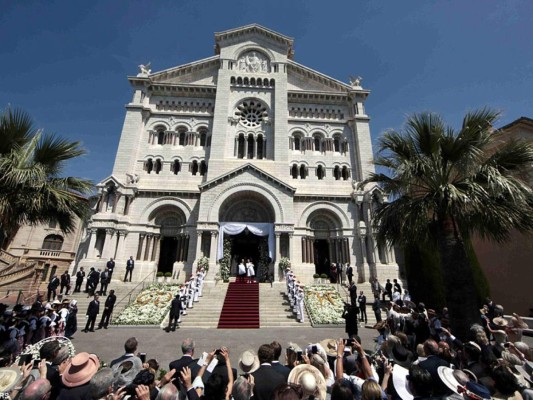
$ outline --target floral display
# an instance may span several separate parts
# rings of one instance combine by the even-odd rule
[[[342,316],[344,305],[343,299],[336,289],[331,285],[309,285],[304,287],[304,301],[310,318],[313,325],[322,324],[344,324],[345,322]]]
[[[159,325],[168,312],[171,301],[179,291],[179,285],[174,285],[154,284],[141,292],[134,301],[129,304],[113,321],[114,324],[121,325]]]

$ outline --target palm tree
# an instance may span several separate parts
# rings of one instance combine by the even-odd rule
[[[492,128],[500,114],[488,108],[467,113],[460,129],[456,130],[444,123],[441,117],[432,113],[421,113],[408,117],[403,131],[390,131],[385,133],[379,142],[379,151],[375,164],[385,169],[387,173],[373,173],[359,187],[372,183],[380,185],[390,196],[391,201],[375,211],[374,220],[379,242],[383,243],[408,245],[413,244],[433,246],[438,249],[452,329],[459,337],[466,337],[470,324],[480,321],[472,271],[472,267],[465,251],[465,241],[473,234],[497,241],[504,241],[513,229],[525,232],[533,229],[533,194],[531,188],[520,178],[520,174],[533,163],[533,147],[525,142],[502,142],[501,133]]]
[[[74,228],[76,217],[83,218],[88,210],[88,201],[82,196],[91,193],[94,184],[88,180],[71,177],[61,177],[62,169],[66,161],[84,154],[79,142],[72,142],[35,129],[29,115],[23,111],[7,108],[0,117],[0,244],[7,245],[22,224],[48,223],[55,222],[66,233]]]

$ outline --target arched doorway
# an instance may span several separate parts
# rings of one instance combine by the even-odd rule
[[[174,206],[165,206],[154,211],[150,219],[155,226],[159,227],[160,235],[160,244],[158,262],[158,272],[173,272],[173,264],[176,262],[183,262],[187,261],[189,238],[186,231],[186,218],[182,210]]]
[[[309,261],[315,264],[315,273],[322,274],[329,274],[329,268],[332,263],[344,263],[349,262],[348,254],[340,246],[344,246],[345,239],[341,238],[342,226],[341,222],[335,214],[328,210],[316,210],[308,217],[307,226],[312,236],[307,239],[312,240],[312,254]]]
[[[257,224],[273,224],[275,220],[275,213],[273,208],[269,201],[263,196],[255,191],[244,190],[230,196],[224,201],[219,210],[219,221],[222,223],[238,223],[250,225]],[[260,277],[264,276],[265,269],[269,267],[273,260],[269,256],[268,236],[261,236],[254,234],[250,229],[246,228],[237,234],[232,235],[224,234],[225,239],[230,239],[231,252],[230,275],[237,275],[237,266],[241,259],[251,259],[256,267],[256,275]]]

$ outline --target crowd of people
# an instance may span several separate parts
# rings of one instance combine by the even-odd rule
[[[304,298],[304,292],[303,285],[297,278],[294,272],[290,268],[285,271],[286,285],[286,292],[289,299],[290,304],[292,312],[296,315],[297,320],[301,323],[305,323]]]

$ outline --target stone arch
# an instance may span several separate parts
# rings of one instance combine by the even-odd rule
[[[303,227],[307,226],[307,222],[310,216],[313,212],[318,210],[323,212],[328,211],[337,217],[341,224],[339,228],[345,228],[350,227],[350,220],[344,211],[337,205],[331,202],[323,201],[318,201],[320,202],[315,202],[307,206],[303,211],[298,222],[298,227]]]
[[[220,222],[246,222],[271,223],[275,223],[275,213],[273,208],[269,201],[261,194],[255,191],[245,190],[241,190],[230,195],[222,202],[218,211],[218,217]]]
[[[185,216],[185,220],[189,221],[191,217],[191,209],[188,204],[174,197],[162,197],[152,202],[145,207],[140,216],[139,221],[140,224],[149,224],[151,219],[153,219],[156,214],[155,212],[159,209],[167,207],[174,207],[180,210]]]
[[[183,231],[184,228],[187,223],[187,216],[180,208],[174,205],[165,204],[167,205],[162,205],[153,210],[148,216],[148,223],[159,227],[162,236],[175,236]]]
[[[219,211],[228,198],[235,194],[247,192],[248,193],[255,193],[263,197],[270,206],[274,214],[274,222],[284,223],[284,215],[281,202],[272,191],[256,183],[240,183],[229,187],[217,196],[213,202],[207,217],[209,222],[217,222],[219,218]]]
[[[251,44],[247,45],[245,45],[237,48],[234,52],[232,58],[236,61],[245,53],[249,52],[250,51],[255,51],[267,57],[271,63],[276,60],[275,59],[275,55],[270,49],[266,48],[258,48],[257,45]],[[272,63],[271,65],[271,70],[272,68]]]
[[[170,130],[170,126],[167,121],[166,121],[158,119],[151,122],[148,127],[149,130],[157,130],[155,129],[161,126],[166,130]]]

